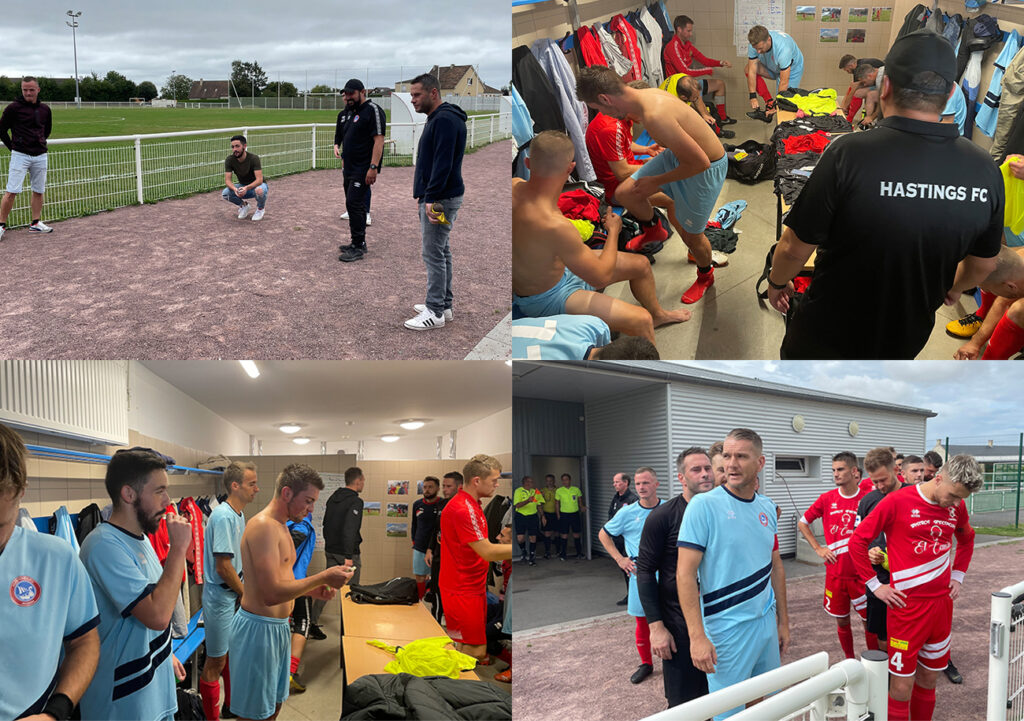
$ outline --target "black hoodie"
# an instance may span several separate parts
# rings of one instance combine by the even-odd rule
[[[348,559],[360,554],[360,544],[362,540],[360,532],[364,504],[357,492],[346,486],[335,491],[327,501],[323,525],[323,532],[325,544],[325,552],[342,556]]]
[[[429,114],[418,148],[418,155],[415,168],[413,194],[415,198],[426,203],[463,196],[465,189],[461,174],[461,169],[466,141],[466,123],[467,115],[460,107],[444,102]]]
[[[20,152],[30,156],[38,156],[47,153],[46,139],[50,136],[52,126],[52,117],[50,108],[42,102],[28,103],[23,96],[20,96],[5,108],[0,116],[0,140],[10,150]]]

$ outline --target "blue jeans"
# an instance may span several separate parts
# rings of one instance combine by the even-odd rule
[[[433,224],[428,221],[425,202],[419,202],[419,214],[422,236],[422,255],[427,271],[427,292],[425,305],[436,315],[442,314],[445,309],[450,309],[453,303],[452,286],[452,259],[449,244],[449,234],[463,200],[463,196],[438,201],[443,207],[443,212],[448,224]]]
[[[222,197],[233,204],[240,207],[243,205],[243,201],[248,199],[257,198],[257,209],[263,209],[265,205],[268,192],[268,187],[266,183],[262,183],[261,185],[246,191],[245,195],[240,198],[235,193],[231,192],[226,188],[222,191]],[[245,186],[241,184],[236,184],[236,189],[240,189]],[[256,190],[262,190],[261,196],[257,196]]]

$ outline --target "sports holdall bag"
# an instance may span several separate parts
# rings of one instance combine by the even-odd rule
[[[349,595],[354,602],[381,605],[413,605],[419,601],[416,580],[408,577],[397,577],[384,582],[370,585],[351,585]]]

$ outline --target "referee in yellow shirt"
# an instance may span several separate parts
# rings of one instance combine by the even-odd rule
[[[573,537],[578,559],[584,559],[581,544],[581,532],[582,526],[580,512],[586,510],[582,491],[578,486],[572,485],[572,480],[570,474],[564,472],[561,476],[562,487],[558,488],[555,493],[556,503],[556,515],[560,525],[561,548],[560,559],[563,561],[567,560],[566,554],[569,534]]]
[[[513,504],[515,511],[514,523],[521,554],[521,560],[523,564],[536,565],[535,554],[539,522],[538,508],[543,504],[544,498],[533,486],[533,479],[529,476],[523,476],[521,487],[515,490],[513,498]]]

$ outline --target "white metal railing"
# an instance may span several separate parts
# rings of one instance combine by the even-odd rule
[[[1024,581],[992,594],[991,605],[987,721],[1019,721],[1024,718]]]
[[[828,653],[823,651],[694,700],[647,717],[646,721],[696,721],[709,718],[758,699],[765,699],[731,717],[737,721],[786,721],[796,719],[823,721],[827,718],[844,718],[850,721],[857,721],[873,714],[874,721],[887,721],[888,701],[888,675],[886,654],[876,650],[862,652],[860,660],[847,659],[828,668]]]
[[[314,169],[340,167],[333,153],[335,123],[312,123],[223,128],[174,132],[50,140],[44,217],[47,221],[76,217],[127,206],[214,190],[223,186],[224,159],[229,153],[228,138],[238,132],[247,136],[249,150],[260,156],[264,174],[267,179]],[[416,163],[417,146],[426,122],[418,123],[393,123],[388,126],[389,137],[385,144],[384,165],[411,165]],[[510,136],[509,114],[471,115],[467,120],[467,148],[475,148]],[[26,225],[30,222],[28,176],[22,193],[18,194],[8,227]],[[0,151],[0,177],[8,176],[10,153]]]
[[[993,511],[1012,510],[1017,507],[1018,499],[1018,492],[1014,483],[1014,487],[979,491],[971,494],[967,501],[967,507],[970,514]]]

